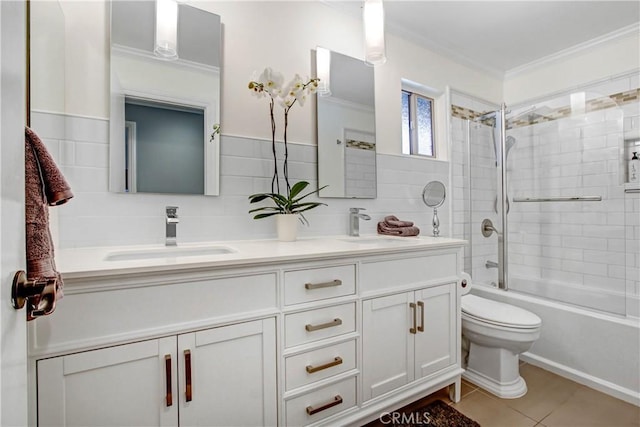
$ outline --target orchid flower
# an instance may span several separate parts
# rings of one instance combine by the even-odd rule
[[[297,74],[285,87],[283,75],[267,67],[258,77],[253,79],[249,82],[248,87],[256,97],[261,98],[268,94],[270,98],[270,112],[272,128],[272,149],[274,160],[274,174],[272,180],[272,193],[279,192],[279,184],[277,163],[275,145],[275,131],[274,106],[276,102],[284,109],[284,146],[285,150],[284,167],[284,177],[287,189],[287,194],[290,194],[291,188],[288,177],[288,153],[287,138],[288,116],[289,110],[297,101],[302,107],[305,103],[308,95],[316,93],[319,79],[315,78],[311,79],[307,78],[303,80],[301,76]]]

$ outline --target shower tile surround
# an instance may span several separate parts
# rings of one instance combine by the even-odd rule
[[[637,121],[640,114],[640,89],[630,87],[626,90],[607,96],[597,96],[585,101],[585,115],[571,118],[571,108],[564,105],[552,105],[552,100],[536,102],[545,106],[507,123],[508,134],[516,138],[516,147],[509,155],[507,169],[510,176],[509,197],[583,196],[602,195],[603,202],[531,203],[511,203],[509,230],[509,257],[510,277],[519,278],[511,284],[513,288],[558,300],[623,315],[639,316],[640,286],[640,198],[637,193],[625,193],[626,160],[630,153],[623,139],[623,119]],[[470,123],[470,131],[473,135],[471,179],[467,176],[467,121],[497,108],[454,92],[452,100],[453,237],[471,239],[472,244],[466,249],[465,268],[472,273],[474,279],[484,283],[497,282],[497,269],[486,269],[486,260],[497,261],[497,246],[494,238],[484,239],[480,233],[480,222],[485,218],[498,221],[494,208],[496,189],[495,160],[491,123]],[[618,87],[622,84],[635,85],[629,78],[609,84]],[[591,92],[605,93],[607,86],[587,88]],[[468,191],[469,186],[474,194],[470,201]]]
[[[248,201],[248,195],[270,190],[273,160],[270,141],[221,135],[221,184],[219,197],[160,194],[117,194],[108,191],[109,169],[108,120],[39,112],[33,112],[32,127],[44,141],[73,189],[75,197],[70,203],[52,210],[54,234],[58,236],[56,247],[61,249],[78,247],[156,244],[164,244],[164,210],[167,205],[179,206],[178,242],[260,239],[275,238],[275,222],[271,219],[253,220],[247,211],[252,208]],[[432,180],[441,180],[449,189],[449,162],[416,157],[377,154],[377,199],[314,199],[327,204],[305,214],[310,223],[309,227],[300,225],[299,236],[347,235],[348,227],[348,211],[350,207],[363,207],[373,220],[361,222],[361,234],[376,234],[376,222],[391,214],[415,222],[423,235],[431,235],[432,210],[424,205],[420,195],[425,184]],[[291,181],[308,180],[313,188],[317,187],[317,162],[316,145],[289,143],[289,173]],[[450,236],[449,204],[445,203],[439,210],[441,235]],[[55,215],[59,219],[55,228]],[[282,143],[277,147],[282,153]]]

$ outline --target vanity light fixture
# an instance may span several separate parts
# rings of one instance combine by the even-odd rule
[[[156,0],[156,17],[155,40],[154,54],[164,60],[178,60],[177,46],[178,6],[176,0]]]
[[[386,61],[385,36],[384,31],[384,9],[382,0],[364,0],[363,15],[363,22],[365,42],[365,64],[373,66],[384,64]]]
[[[317,46],[316,51],[316,57],[317,77],[320,79],[318,84],[317,93],[320,96],[331,96],[330,81],[331,57],[331,51],[325,48]]]

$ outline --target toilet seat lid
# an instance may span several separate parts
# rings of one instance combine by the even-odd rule
[[[542,322],[537,315],[519,307],[469,294],[461,297],[461,307],[463,312],[471,316],[493,324],[516,328],[535,328],[540,326]]]

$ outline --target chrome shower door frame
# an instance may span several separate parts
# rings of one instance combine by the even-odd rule
[[[496,116],[494,131],[494,139],[499,139],[499,153],[496,153],[497,187],[497,211],[500,222],[498,226],[499,232],[497,232],[498,242],[498,289],[508,290],[508,220],[507,216],[508,192],[507,171],[506,167],[507,163],[506,136],[506,105],[503,103],[500,110],[496,112]]]

